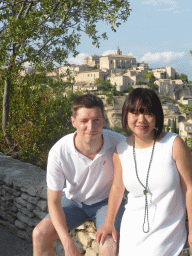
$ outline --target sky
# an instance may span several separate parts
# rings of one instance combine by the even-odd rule
[[[82,35],[81,39],[81,43],[77,48],[79,55],[75,58],[71,57],[68,59],[69,63],[79,65],[83,63],[83,57],[95,54],[96,55],[103,55],[113,54],[118,47],[121,50],[123,55],[131,55],[136,58],[137,62],[145,61],[148,64],[149,68],[158,68],[170,66],[178,70],[179,75],[182,73],[187,75],[188,79],[192,81],[192,56],[189,56],[189,53],[192,48],[192,0],[130,0],[129,3],[132,10],[127,21],[117,28],[117,32],[111,32],[110,27],[102,23],[98,23],[98,28],[101,33],[106,31],[108,35],[108,40],[101,40],[99,48],[93,46],[90,38],[86,35]]]

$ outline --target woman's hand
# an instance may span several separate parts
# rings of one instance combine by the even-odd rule
[[[97,231],[96,236],[96,242],[99,244],[103,245],[106,237],[108,236],[106,235],[111,235],[114,241],[117,242],[118,238],[117,231],[115,229],[114,225],[109,225],[105,224]]]

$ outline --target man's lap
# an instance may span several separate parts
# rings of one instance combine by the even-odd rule
[[[67,223],[69,229],[72,230],[89,220],[93,220],[97,229],[97,230],[104,224],[107,211],[107,208],[108,198],[105,199],[100,202],[91,205],[87,205],[83,203],[79,203],[72,200],[66,198],[65,193],[63,193],[61,204],[65,214]],[[124,210],[124,206],[127,200],[123,199],[117,215],[116,217],[115,226],[116,229],[119,233],[121,220]],[[50,218],[49,214],[44,218]]]

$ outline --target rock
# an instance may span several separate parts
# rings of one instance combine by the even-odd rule
[[[47,201],[43,200],[42,200],[40,201],[39,201],[37,205],[41,211],[45,211],[43,212],[47,211]]]
[[[99,253],[99,247],[96,241],[94,240],[92,243],[91,248],[97,253]]]
[[[77,237],[79,242],[85,246],[88,247],[92,246],[91,245],[92,241],[88,234],[83,231],[79,231],[78,233],[77,231],[76,237]]]
[[[97,253],[90,248],[89,247],[86,251],[85,256],[98,256],[98,253]]]
[[[22,222],[20,220],[16,220],[15,223],[14,223],[17,228],[21,229],[25,229],[26,227],[26,225]]]

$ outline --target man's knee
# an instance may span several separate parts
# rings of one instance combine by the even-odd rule
[[[36,243],[51,243],[58,238],[58,236],[50,219],[46,218],[48,219],[43,219],[34,229],[32,234],[33,242]]]
[[[105,239],[105,241],[103,245],[99,245],[99,255],[117,255],[118,247],[118,242],[115,242],[112,237],[113,236],[108,235]]]

